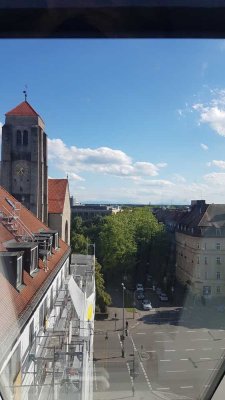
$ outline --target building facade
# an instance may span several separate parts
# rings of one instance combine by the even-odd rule
[[[58,238],[58,232],[50,229],[45,225],[6,191],[0,187],[0,293],[4,294],[0,299],[0,318],[1,322],[0,339],[0,391],[4,398],[15,400],[46,399],[71,399],[92,400],[93,366],[93,342],[95,299],[95,260],[94,256],[80,256],[82,260],[74,256],[70,265],[70,249],[68,245]]]
[[[27,208],[32,211],[35,216],[39,218],[42,222],[47,223],[48,217],[48,188],[47,145],[47,137],[44,131],[45,128],[43,120],[26,100],[10,111],[6,113],[5,123],[2,128],[2,146],[1,169],[1,185],[21,203]]]
[[[193,201],[190,210],[183,214],[177,225],[175,236],[176,240],[176,277],[181,283],[187,286],[192,293],[198,297],[212,298],[225,296],[225,205],[221,204],[206,204],[204,200]]]
[[[60,238],[70,245],[70,236],[71,216],[70,197],[69,190],[69,186],[68,179],[49,179],[48,182],[48,214],[49,228],[58,230]]]

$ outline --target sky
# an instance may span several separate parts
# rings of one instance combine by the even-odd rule
[[[49,178],[64,178],[68,175],[71,195],[79,202],[139,203],[150,204],[189,204],[192,199],[204,199],[209,203],[225,203],[225,40],[162,39],[86,40],[61,39],[57,40],[0,40],[1,61],[0,66],[0,129],[5,119],[5,113],[24,100],[23,90],[27,87],[28,101],[44,120],[48,139],[48,154]]]

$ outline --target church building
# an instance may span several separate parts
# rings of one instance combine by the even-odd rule
[[[38,218],[47,225],[48,219],[48,177],[47,154],[47,136],[44,130],[45,126],[41,117],[26,100],[25,94],[25,100],[13,109],[6,113],[5,123],[2,129],[2,146],[1,169],[1,185]]]

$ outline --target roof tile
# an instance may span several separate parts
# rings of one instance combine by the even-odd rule
[[[63,213],[65,199],[68,182],[68,180],[66,179],[48,179],[48,212],[51,213],[59,213],[59,214]]]
[[[24,101],[17,106],[5,114],[7,116],[13,115],[14,116],[40,116],[37,113],[27,101]]]

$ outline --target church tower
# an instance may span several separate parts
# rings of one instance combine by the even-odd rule
[[[45,127],[42,119],[26,100],[26,95],[25,100],[12,110],[6,113],[5,123],[2,129],[2,146],[1,169],[1,185],[43,222],[47,225],[48,219],[48,190],[47,145],[47,136],[44,130]]]

